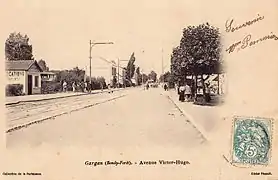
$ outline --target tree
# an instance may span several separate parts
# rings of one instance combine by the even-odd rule
[[[47,65],[45,61],[41,59],[41,60],[38,61],[39,66],[40,66],[43,71],[49,71],[49,67],[48,69]]]
[[[115,87],[116,87],[117,83],[117,76],[113,76],[112,82],[112,86]]]
[[[5,43],[5,56],[6,60],[33,60],[32,47],[33,46],[29,44],[29,37],[26,35],[23,36],[22,34],[18,33],[11,33],[7,39]]]
[[[60,81],[65,81],[69,84],[72,84],[73,82],[77,82],[77,83],[82,81],[84,80],[85,72],[84,70],[80,69],[77,67],[74,68],[70,70],[66,70],[58,71],[57,74],[57,81],[62,82]]]
[[[91,81],[92,90],[101,89],[106,88],[106,84],[105,79],[104,77],[92,77],[92,83]]]
[[[133,52],[132,54],[127,65],[126,72],[126,78],[128,81],[132,81],[131,80],[134,75],[135,69],[134,61],[135,63],[135,56]]]
[[[153,71],[152,70],[148,76],[148,79],[150,79],[154,81],[157,81],[157,74]]]
[[[103,77],[97,77],[96,81],[97,79],[97,83],[98,81],[101,87],[101,89],[106,88],[107,85],[106,84],[105,78]]]
[[[197,83],[198,75],[201,79],[205,98],[208,94],[206,92],[205,80],[208,79],[211,74],[216,74],[222,71],[221,67],[223,63],[221,57],[221,38],[220,34],[219,29],[212,26],[207,23],[196,26],[189,26],[183,30],[183,35],[179,46],[174,49],[171,58],[171,73],[175,76],[175,80],[184,80],[186,75],[194,75],[196,80],[195,85]]]
[[[140,72],[140,67],[137,67],[136,70],[136,74],[138,74],[139,76]]]
[[[143,78],[142,76],[143,83],[146,83],[147,82],[149,78],[147,74],[142,74]]]
[[[141,80],[140,75],[140,67],[137,67],[136,70],[136,80],[138,86],[139,84],[140,86],[141,82],[140,78]]]
[[[162,82],[169,82],[170,80],[171,73],[169,71],[165,73],[160,76],[159,80]]]

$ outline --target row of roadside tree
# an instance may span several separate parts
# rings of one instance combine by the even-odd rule
[[[71,69],[65,70],[50,70],[47,64],[46,60],[41,59],[37,61],[39,65],[44,72],[50,72],[55,73],[56,77],[52,82],[46,81],[42,81],[42,93],[53,93],[62,91],[62,85],[64,81],[66,81],[70,90],[72,90],[72,86],[73,82],[78,85],[77,91],[82,91],[82,84],[86,82],[89,86],[90,89],[94,90],[99,89],[103,89],[107,88],[107,83],[104,77],[92,77],[90,83],[90,78],[85,75],[85,71],[79,67],[75,67]],[[28,36],[15,32],[10,34],[5,43],[5,57],[7,61],[31,60],[35,60],[33,53],[33,47]],[[126,67],[122,68],[125,72],[122,78],[124,83],[120,85],[126,87],[136,85],[142,85],[140,84],[145,83],[150,79],[156,82],[157,78],[157,74],[153,71],[148,74],[140,73],[140,67],[135,68],[135,56],[133,52]],[[112,81],[112,87],[116,87],[117,84],[119,84],[118,79],[115,74]],[[132,80],[135,76],[135,84],[133,84]],[[21,92],[16,90],[12,90],[15,92]]]
[[[160,81],[164,81],[169,83],[170,87],[179,86],[185,84],[189,84],[193,90],[194,101],[197,101],[197,92],[198,84],[201,84],[203,91],[203,96],[205,100],[211,98],[205,98],[210,95],[206,89],[210,85],[206,85],[206,80],[208,80],[211,75],[218,75],[218,81],[219,79],[219,74],[224,74],[223,61],[221,55],[222,46],[221,43],[221,35],[219,29],[213,26],[208,23],[204,23],[197,26],[189,26],[183,29],[183,33],[180,42],[179,46],[175,47],[172,52],[171,59],[171,63],[170,72],[167,72],[160,77]],[[189,80],[188,77],[192,77]]]

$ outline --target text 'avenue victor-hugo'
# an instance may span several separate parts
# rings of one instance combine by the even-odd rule
[[[179,160],[147,160],[131,161],[126,161],[122,160],[118,161],[111,161],[107,160],[109,161],[85,161],[85,165],[88,166],[94,166],[92,167],[101,166],[127,166],[136,165],[140,166],[157,165],[177,165],[182,166],[189,165],[190,163],[189,161]]]

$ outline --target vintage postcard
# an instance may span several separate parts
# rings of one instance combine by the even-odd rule
[[[1,81],[3,93],[2,120],[3,145],[1,179],[72,180],[95,180],[104,179],[127,180],[147,180],[160,179],[185,180],[278,180],[278,52],[278,2],[274,0],[263,1],[257,0],[210,1],[194,0],[79,0],[4,0],[1,4],[1,43],[2,71]]]

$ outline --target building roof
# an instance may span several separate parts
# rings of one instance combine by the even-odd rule
[[[45,71],[40,74],[54,75],[56,74],[56,73],[49,71]]]
[[[6,70],[22,70],[26,71],[30,69],[33,64],[35,64],[37,67],[41,72],[43,71],[39,65],[38,65],[37,61],[33,60],[8,60],[10,61],[6,61]]]

